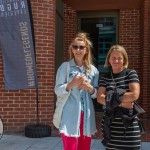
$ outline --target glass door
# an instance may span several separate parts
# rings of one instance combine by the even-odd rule
[[[107,71],[104,67],[104,65],[107,53],[111,46],[115,44],[116,42],[116,17],[102,17],[100,18],[99,19],[99,23],[96,24],[96,28],[97,27],[99,31],[98,34],[99,34],[98,37],[98,66],[97,66],[100,73],[101,74],[105,73]]]
[[[97,15],[89,15],[85,14],[83,15],[79,15],[79,27],[80,25],[79,31],[87,32],[93,44],[92,53],[94,60],[93,60],[95,65],[98,69],[100,73],[100,76],[107,72],[107,69],[103,67],[105,66],[104,65],[107,53],[111,46],[117,43],[117,30],[118,24],[117,26],[118,19],[117,15],[106,15],[108,16],[103,15],[96,17],[95,16]],[[96,111],[102,111],[102,105],[98,104],[95,99],[93,102]]]
[[[108,71],[104,68],[104,65],[107,53],[110,47],[114,44],[116,44],[116,17],[100,17],[98,18],[81,18],[81,31],[89,33],[89,37],[90,37],[93,43],[93,46],[92,53],[94,57],[94,63],[100,72],[100,75]]]

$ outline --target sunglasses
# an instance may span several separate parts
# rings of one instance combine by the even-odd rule
[[[72,45],[72,48],[75,50],[79,50],[77,49],[82,50],[87,46],[85,46],[79,45],[81,46],[76,45]]]

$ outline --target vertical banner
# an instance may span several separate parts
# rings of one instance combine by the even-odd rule
[[[31,17],[28,0],[0,0],[0,46],[2,50],[3,65],[4,75],[4,81],[5,89],[8,90],[28,89],[33,88],[37,88],[38,86],[37,74],[36,67],[34,43],[33,36],[33,32],[30,19]]]

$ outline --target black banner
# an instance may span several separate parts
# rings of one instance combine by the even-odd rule
[[[38,84],[36,66],[34,46],[33,33],[30,16],[31,14],[30,12],[28,0],[0,0],[0,46],[2,50],[2,54],[4,71],[4,79],[5,89],[8,90],[15,90],[22,89],[37,88]]]

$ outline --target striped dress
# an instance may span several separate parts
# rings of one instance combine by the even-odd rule
[[[106,150],[140,150],[141,148],[140,132],[138,124],[136,120],[133,122],[131,126],[126,129],[125,128],[121,117],[117,117],[111,122],[110,129],[111,133],[111,137],[109,142],[106,147]],[[124,70],[117,74],[113,74],[113,77],[115,81],[117,88],[121,88],[127,91],[129,91],[129,83],[130,83],[134,82],[139,83],[138,75],[137,74],[135,70],[128,69],[124,69]],[[114,89],[115,86],[111,76],[111,74],[106,74],[100,78],[99,85],[99,87],[104,87],[106,88],[106,92],[110,90]],[[102,126],[104,121],[102,118]],[[105,117],[104,115],[103,118]]]

